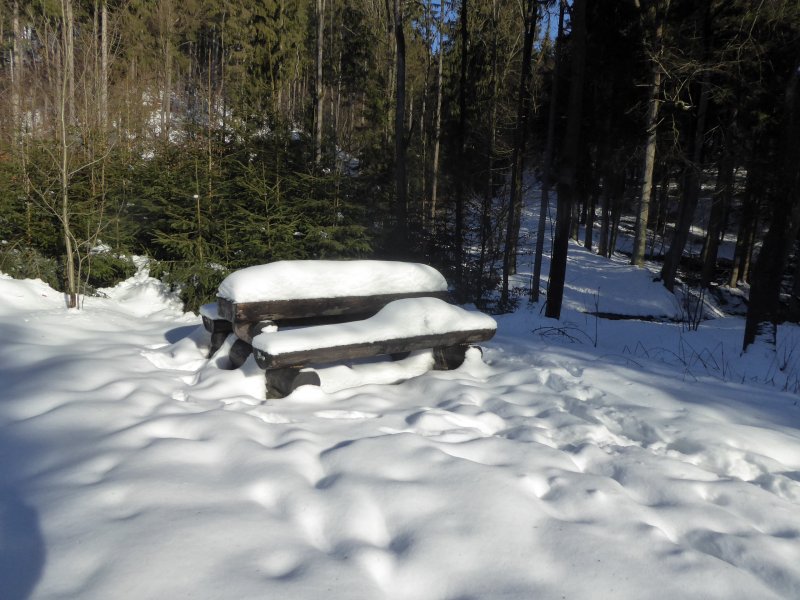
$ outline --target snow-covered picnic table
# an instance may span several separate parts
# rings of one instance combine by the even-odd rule
[[[435,369],[451,369],[460,365],[470,344],[490,339],[495,334],[496,322],[487,315],[447,303],[447,283],[439,272],[427,265],[388,261],[357,260],[353,261],[283,261],[250,267],[233,273],[219,285],[217,303],[203,306],[201,312],[205,326],[212,334],[211,354],[217,352],[231,332],[237,337],[230,350],[231,365],[238,368],[252,352],[260,367],[266,369],[268,393],[274,396],[285,395],[301,384],[319,384],[319,378],[306,366],[384,355],[404,355],[417,350],[432,349]]]

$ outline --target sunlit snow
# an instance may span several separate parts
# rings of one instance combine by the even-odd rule
[[[776,355],[762,348],[742,357],[733,349],[741,342],[741,319],[729,317],[703,323],[696,333],[674,322],[606,321],[578,311],[588,290],[600,287],[601,310],[625,290],[606,291],[594,256],[574,246],[570,268],[585,270],[567,289],[567,308],[560,323],[543,318],[536,306],[498,317],[498,335],[455,371],[430,371],[430,353],[416,353],[403,362],[329,366],[321,388],[303,386],[284,399],[265,401],[263,374],[250,358],[241,369],[228,370],[224,350],[207,360],[209,336],[195,315],[182,313],[157,282],[142,273],[106,293],[110,298],[87,298],[83,310],[65,310],[62,296],[41,282],[0,278],[0,594],[4,599],[233,598],[465,600],[469,599],[652,598],[787,599],[800,597],[800,407],[771,370]],[[614,276],[645,303],[668,309],[661,287],[641,270],[618,268]],[[391,386],[364,381],[396,381],[401,374],[412,378]],[[796,330],[787,328],[782,338],[787,344]]]
[[[249,267],[232,273],[219,285],[219,296],[237,302],[356,296],[375,294],[389,294],[415,292],[441,292],[447,290],[447,283],[439,272],[429,266],[415,263],[365,260],[337,261],[320,260],[316,261],[282,261]]]

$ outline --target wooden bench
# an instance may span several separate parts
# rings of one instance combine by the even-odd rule
[[[448,304],[446,280],[435,270],[424,265],[383,261],[283,261],[241,270],[232,274],[220,285],[218,302],[201,308],[204,326],[212,335],[210,356],[216,353],[231,333],[236,337],[229,354],[232,367],[237,369],[252,353],[258,365],[266,371],[268,397],[282,397],[301,385],[320,384],[319,375],[307,366],[387,355],[395,357],[424,349],[433,349],[434,369],[452,369],[460,365],[470,344],[491,339],[497,326],[492,317]]]

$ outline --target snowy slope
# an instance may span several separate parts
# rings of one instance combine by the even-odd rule
[[[568,310],[564,320],[575,336],[566,336],[530,307],[498,319],[498,336],[487,345],[483,363],[474,355],[456,372],[428,372],[397,385],[366,384],[345,367],[333,367],[323,377],[323,389],[303,387],[286,399],[265,401],[262,375],[249,360],[242,370],[226,371],[224,359],[205,360],[208,337],[195,316],[183,314],[143,272],[99,299],[87,299],[84,311],[64,310],[61,296],[40,282],[0,279],[0,586],[3,599],[110,598],[341,598],[438,600],[505,598],[800,598],[800,410],[797,397],[761,383],[739,383],[654,350],[682,337],[698,349],[711,348],[733,322],[687,334],[676,324],[606,321]],[[661,289],[642,272],[619,268],[617,277],[631,277],[643,301],[666,307]],[[770,360],[730,358],[730,368],[764,371]],[[423,373],[428,359],[419,354],[391,368]],[[590,274],[594,257],[576,250],[570,257]],[[581,291],[573,287],[567,302],[578,307]]]

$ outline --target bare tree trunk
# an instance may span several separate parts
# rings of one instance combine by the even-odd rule
[[[700,96],[695,123],[695,131],[691,163],[685,167],[683,181],[683,192],[679,210],[679,214],[669,249],[662,267],[661,274],[663,284],[668,290],[673,291],[676,276],[687,241],[699,198],[700,188],[700,176],[702,165],[706,115],[708,106],[709,86],[708,82],[704,80],[701,84]]]
[[[552,166],[555,142],[555,127],[557,116],[556,109],[558,101],[560,70],[565,4],[565,0],[561,0],[559,4],[559,16],[555,47],[554,65],[550,104],[548,111],[547,137],[544,156],[539,219],[537,226],[537,233],[533,273],[531,285],[531,301],[538,302],[540,293],[541,271],[543,256],[546,221],[549,210],[549,202],[550,180],[552,176]]]
[[[396,186],[395,211],[395,252],[402,256],[408,255],[407,202],[406,145],[405,118],[405,66],[406,55],[402,0],[394,0],[394,25],[396,45],[396,75],[397,79],[396,92],[395,119],[395,182]]]
[[[322,159],[322,142],[323,120],[324,97],[323,78],[323,56],[324,34],[324,22],[325,0],[316,0],[316,58],[315,73],[314,102],[315,114],[314,118],[315,162],[318,167],[321,163]]]
[[[386,81],[387,89],[386,99],[396,98],[396,88],[397,76],[396,72],[397,60],[396,21],[396,0],[385,0],[385,6],[388,26],[387,31],[387,50],[391,58],[390,60],[386,61],[387,69],[387,77]],[[384,133],[387,148],[391,139],[392,124],[395,118],[391,104],[387,104],[387,118],[384,122],[385,124]]]
[[[609,237],[607,252],[607,257],[611,258],[616,250],[622,211],[624,202],[625,186],[625,175],[616,175],[613,179],[611,206],[611,215]]]
[[[746,164],[746,180],[742,205],[742,209],[735,248],[732,268],[728,283],[730,287],[737,288],[739,281],[745,281],[745,265],[749,260],[750,250],[748,242],[750,238],[750,233],[756,229],[756,223],[758,209],[754,191],[759,184],[758,179],[758,169],[756,165],[755,156],[758,151],[756,146]]]
[[[160,9],[160,34],[164,63],[164,80],[162,94],[160,119],[161,121],[161,135],[165,141],[169,139],[169,132],[171,121],[172,68],[172,0],[161,0]]]
[[[460,172],[456,178],[455,193],[455,254],[454,258],[456,269],[455,275],[457,292],[457,297],[463,300],[464,284],[463,270],[464,266],[464,225],[466,157],[467,109],[467,65],[469,57],[468,30],[468,0],[461,0],[460,31],[461,58],[460,65],[459,100],[458,151]]]
[[[774,344],[777,324],[780,320],[780,288],[788,255],[800,228],[800,173],[797,168],[800,163],[800,63],[798,63],[789,79],[785,96],[783,126],[781,178],[773,199],[774,210],[771,225],[764,239],[754,271],[744,333],[743,350],[747,349],[767,327],[771,327],[773,335],[770,341]]]
[[[476,286],[475,303],[480,307],[483,300],[485,271],[487,255],[491,238],[491,210],[494,193],[494,159],[496,135],[498,80],[497,74],[498,64],[498,0],[492,0],[492,10],[491,25],[492,29],[490,91],[489,124],[489,135],[487,149],[487,170],[486,185],[481,208],[480,251]]]
[[[593,237],[595,222],[595,217],[597,202],[600,191],[599,186],[595,184],[589,196],[587,203],[585,226],[584,246],[587,250],[591,251],[593,247]]]
[[[662,69],[660,59],[663,47],[663,15],[659,14],[658,5],[660,0],[651,0],[648,10],[648,22],[654,29],[651,62],[651,79],[646,120],[646,137],[641,188],[635,230],[635,236],[631,264],[640,266],[644,264],[647,241],[647,226],[649,217],[657,143],[657,135]],[[669,0],[666,0],[666,9],[669,5]]]
[[[73,242],[73,237],[70,221],[69,187],[70,181],[68,133],[69,123],[72,113],[71,108],[71,84],[75,81],[71,66],[74,60],[72,34],[73,36],[73,16],[71,0],[61,0],[62,18],[62,52],[61,87],[59,96],[60,165],[59,163],[61,204],[60,218],[65,249],[65,266],[67,307],[72,308],[78,307],[78,296],[76,270]]]
[[[64,25],[66,30],[65,49],[65,60],[64,67],[67,80],[67,99],[68,125],[73,125],[76,119],[75,110],[75,79],[74,56],[74,18],[73,13],[72,0],[68,0],[66,3],[62,3],[62,7],[66,10],[66,19]]]
[[[610,179],[608,171],[608,167],[606,167],[606,171],[603,177],[601,197],[601,225],[599,234],[598,253],[601,256],[607,257],[609,244],[610,218],[610,193],[609,189],[610,183]]]
[[[565,280],[572,208],[577,194],[577,163],[579,149],[585,67],[586,43],[586,0],[574,0],[572,19],[572,57],[570,90],[567,121],[557,192],[558,198],[555,237],[554,241],[545,314],[550,318],[560,318]]]
[[[730,148],[726,147],[723,156],[718,167],[717,180],[711,206],[705,241],[701,255],[702,266],[700,286],[707,289],[714,276],[717,263],[717,256],[723,230],[723,218],[732,197],[732,193],[734,174],[734,158]]]
[[[21,31],[19,17],[19,6],[16,0],[13,5],[12,28],[13,41],[12,44],[12,58],[10,62],[11,71],[12,105],[12,142],[15,148],[20,138],[20,132],[22,128],[22,95],[21,90],[22,60],[20,44],[21,40]]]
[[[512,157],[512,167],[509,196],[506,235],[503,265],[503,277],[501,297],[501,304],[506,305],[509,299],[509,276],[516,274],[518,241],[520,228],[522,201],[522,177],[524,165],[524,152],[527,129],[530,99],[529,80],[531,67],[532,51],[536,27],[537,5],[534,0],[528,0],[525,6],[525,11],[523,51],[517,101],[517,116]]]
[[[101,7],[101,71],[100,76],[101,80],[100,99],[100,104],[101,124],[104,131],[108,128],[108,62],[109,58],[108,54],[109,48],[108,15],[107,0],[102,0]]]
[[[673,291],[676,276],[689,235],[700,193],[700,178],[704,148],[705,128],[710,89],[709,74],[704,74],[700,84],[699,98],[694,125],[695,129],[690,152],[690,163],[684,168],[683,187],[683,192],[679,210],[679,214],[670,246],[664,261],[661,272],[661,277],[663,284],[669,291]],[[704,59],[708,57],[711,33],[711,21],[710,4],[704,8],[703,26]]]
[[[656,255],[656,243],[660,233],[662,243],[662,251],[665,234],[665,230],[669,196],[670,174],[670,169],[668,164],[661,164],[660,182],[658,192],[656,196],[657,200],[656,209],[656,221],[649,251],[651,257]]]
[[[431,189],[430,220],[432,224],[435,224],[437,203],[439,172],[440,149],[441,137],[442,93],[443,60],[444,50],[443,46],[444,38],[443,31],[445,10],[443,4],[441,4],[438,23],[439,45],[439,51],[437,63],[437,91],[435,113],[434,138],[434,146]]]

